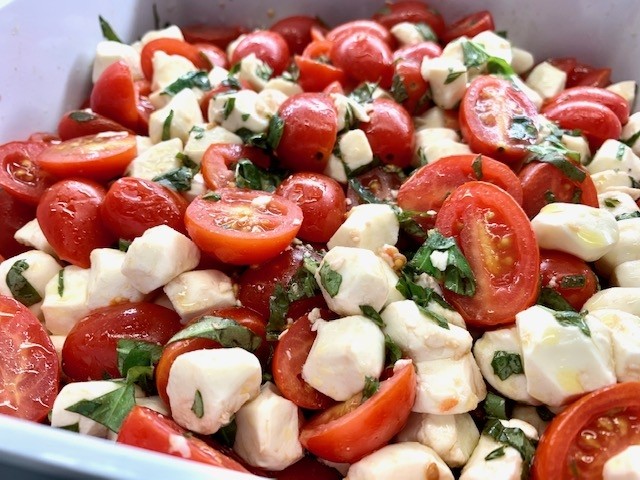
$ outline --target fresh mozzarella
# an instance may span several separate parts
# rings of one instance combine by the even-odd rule
[[[385,350],[385,341],[383,333],[373,321],[361,315],[353,315],[330,321],[318,320],[313,324],[317,334],[302,370],[302,376],[306,382],[317,390],[338,401],[346,400],[364,389],[366,377],[378,378],[384,368]]]
[[[180,40],[184,40],[183,34],[181,30],[178,26],[174,25],[170,25],[162,29],[147,31],[142,37],[140,41],[143,46],[152,41],[157,39],[166,38],[171,38]]]
[[[513,60],[513,54],[511,44],[508,40],[501,36],[490,30],[486,30],[479,33],[472,38],[471,41],[482,46],[487,53],[491,56],[500,58],[511,64]]]
[[[596,262],[596,268],[599,273],[605,276],[609,276],[615,267],[625,262],[635,260],[640,260],[640,218],[636,217],[618,221],[617,223],[619,230],[619,238],[616,244],[604,255]]]
[[[462,36],[447,43],[443,49],[441,56],[447,58],[454,59],[464,63],[464,57],[463,44],[469,41],[469,38],[465,36]]]
[[[137,155],[140,156],[154,145],[150,138],[148,136],[144,136],[136,135],[136,143]]]
[[[591,177],[598,193],[602,193],[613,190],[625,191],[627,189],[631,189],[633,185],[632,178],[625,172],[608,169],[597,173],[591,174]]]
[[[259,360],[252,353],[239,348],[197,350],[181,354],[175,360],[169,371],[167,390],[173,419],[182,426],[192,431],[206,435],[215,433],[223,426],[228,424],[239,409],[248,401],[256,397],[259,393],[262,373]]]
[[[206,150],[213,144],[242,144],[242,138],[224,128],[214,124],[204,124],[195,125],[190,132],[186,143],[184,147],[184,154],[188,156],[195,163],[200,164]]]
[[[540,110],[544,102],[542,96],[535,90],[528,85],[516,75],[510,77],[510,80],[513,84],[515,88],[519,90],[527,96],[529,100],[533,103],[538,111]]]
[[[624,287],[612,287],[596,292],[584,305],[582,309],[591,312],[600,309],[605,309],[610,308],[622,310],[640,317],[640,288]]]
[[[189,137],[189,133],[194,125],[203,123],[203,116],[199,104],[198,98],[192,89],[183,89],[174,96],[167,105],[162,108],[151,113],[149,120],[149,136],[154,143],[158,143],[162,140],[169,140],[163,137],[167,129],[165,125],[169,124],[168,130],[170,138],[179,138],[185,143]]]
[[[636,94],[637,90],[637,85],[636,81],[632,80],[625,81],[619,82],[609,85],[606,89],[612,92],[617,94],[626,100],[628,106],[631,111],[635,103]]]
[[[611,285],[619,287],[640,287],[640,260],[636,260],[626,261],[616,266],[611,273],[610,280]]]
[[[178,275],[196,267],[200,260],[200,250],[188,237],[165,225],[160,225],[146,230],[143,235],[134,239],[126,253],[122,268],[122,272],[136,289],[144,293],[148,293],[165,285]]]
[[[129,68],[133,79],[136,80],[144,78],[141,67],[140,53],[133,47],[129,45],[114,41],[102,41],[97,44],[95,58],[93,63],[92,80],[95,83],[107,67],[118,61],[124,61]]]
[[[540,248],[560,250],[574,255],[588,262],[597,260],[613,249],[618,241],[619,235],[618,223],[613,215],[605,210],[580,204],[564,203],[559,202],[545,205],[530,222],[535,234]]]
[[[518,404],[513,407],[512,414],[512,419],[520,420],[529,424],[535,428],[539,435],[542,435],[548,425],[549,421],[543,420],[538,412],[539,407],[528,405]]]
[[[613,348],[613,355],[616,375],[618,382],[631,381],[640,381],[640,317],[620,310],[612,309],[601,309],[591,312],[591,315],[601,321],[611,332]]]
[[[612,343],[610,331],[598,320],[588,314],[583,317],[589,332],[582,331],[578,326],[562,324],[556,318],[553,311],[540,306],[534,306],[516,314],[517,331],[522,347],[522,357],[527,383],[527,390],[530,395],[547,405],[558,406],[565,404],[576,396],[616,383],[612,353]]]
[[[342,184],[347,184],[348,179],[343,161],[335,155],[331,154],[328,161],[323,174],[328,176],[332,178]]]
[[[579,154],[579,160],[584,166],[589,162],[591,158],[591,154],[588,142],[583,136],[579,135],[576,136],[572,135],[565,134],[561,136],[561,141],[564,146],[568,149]]]
[[[364,132],[360,129],[354,129],[348,131],[340,136],[338,143],[341,158],[344,163],[345,167],[352,171],[369,164],[373,161],[373,153],[368,140]]]
[[[433,449],[449,467],[461,467],[467,462],[480,437],[480,433],[471,416],[467,413],[456,415],[436,415],[412,412],[406,424],[397,436],[398,442],[410,442],[415,441]]]
[[[428,127],[422,127],[416,130],[415,137],[416,153],[412,160],[412,164],[417,167],[421,165],[422,159],[426,158],[425,150],[429,151],[431,147],[435,144],[443,142],[449,142],[460,143],[460,137],[458,132],[450,128],[446,128],[438,127],[434,128]]]
[[[183,143],[180,138],[172,138],[172,139],[158,143],[154,145],[135,158],[129,165],[127,169],[127,175],[148,180],[152,180],[158,176],[180,167],[183,164],[177,155],[182,152]]]
[[[610,190],[598,194],[599,207],[605,209],[615,216],[636,212],[640,212],[640,208],[629,194],[620,191]]]
[[[537,65],[530,73],[527,78],[526,83],[529,87],[536,91],[545,100],[549,99],[557,95],[565,89],[567,74],[562,70],[557,68],[550,63],[545,61]]]
[[[148,408],[166,416],[170,416],[170,413],[167,407],[163,401],[160,396],[153,396],[149,397],[137,397],[135,400],[136,405],[139,405]]]
[[[244,405],[237,413],[235,418],[237,428],[233,450],[250,465],[276,471],[280,471],[304,457],[304,451],[299,439],[299,419],[300,413],[298,407],[288,399],[283,398],[272,383],[268,382],[262,386],[259,396]]]
[[[511,64],[516,74],[521,75],[529,71],[533,67],[534,63],[534,58],[533,54],[527,51],[517,47],[512,47],[512,59]]]
[[[640,158],[627,145],[617,140],[607,139],[597,151],[593,157],[592,161],[585,168],[592,174],[602,172],[608,170],[613,170],[623,172],[636,179],[640,178]]]
[[[397,39],[399,44],[403,46],[408,45],[414,45],[425,41],[425,39],[417,28],[415,23],[405,22],[400,22],[392,27],[390,30],[391,34]]]
[[[454,325],[461,328],[466,330],[466,325],[463,318],[455,309],[449,308],[444,307],[438,303],[434,299],[428,303],[427,307],[429,310],[442,317],[451,325]]]
[[[605,463],[602,472],[602,476],[603,480],[640,480],[640,445],[630,445],[620,452],[608,459]]]
[[[345,480],[387,480],[391,479],[414,480],[453,480],[454,476],[448,467],[431,448],[416,442],[403,442],[385,446],[351,465]]]
[[[480,371],[472,354],[468,353],[458,360],[450,359],[433,360],[422,362],[416,364],[418,379],[417,383],[416,398],[412,411],[439,415],[446,414],[457,414],[469,412],[477,407],[478,403],[486,397],[486,387]]]
[[[329,249],[339,246],[365,249],[376,252],[385,245],[395,245],[398,239],[399,229],[399,222],[393,208],[386,204],[362,204],[354,207],[350,210],[346,219],[326,244]]]
[[[267,130],[269,120],[266,116],[260,115],[256,109],[256,104],[258,100],[258,93],[251,90],[244,89],[240,91],[220,94],[211,99],[208,110],[208,118],[209,122],[216,122],[231,132],[235,132],[241,128],[245,128],[256,133],[261,133]]]
[[[467,144],[462,143],[445,139],[426,145],[420,147],[417,154],[419,161],[419,165],[431,164],[445,157],[455,155],[464,155],[473,153]],[[413,161],[415,162],[415,157]]]
[[[259,92],[256,102],[255,108],[258,115],[266,118],[270,118],[277,114],[281,106],[288,97],[285,94],[278,90],[265,88]]]
[[[434,103],[438,106],[444,109],[451,109],[456,107],[466,92],[468,77],[467,69],[463,62],[457,59],[440,56],[442,57],[431,58],[425,57],[422,62],[421,67],[421,73],[425,81],[429,82],[431,89]]]
[[[213,89],[221,85],[225,81],[229,79],[229,71],[219,66],[215,66],[208,72],[208,77],[210,84]]]
[[[630,145],[635,155],[640,155],[640,141],[638,141],[640,134],[640,111],[632,114],[629,118],[628,122],[624,125],[621,134],[621,139],[630,142],[632,138],[634,141]]]
[[[364,106],[356,101],[342,94],[336,93],[331,93],[330,96],[336,108],[338,120],[338,131],[342,131],[347,128],[350,128],[354,121],[363,122],[369,122],[370,118]]]
[[[284,94],[288,97],[298,94],[303,92],[302,88],[296,83],[292,81],[287,80],[281,77],[275,77],[277,78],[272,78],[265,84],[264,89],[278,90]]]
[[[208,191],[208,187],[201,172],[197,172],[192,178],[189,190],[184,191],[180,192],[185,199],[190,203],[192,201],[197,197],[204,194]]]
[[[256,57],[255,53],[251,53],[240,60],[240,67],[238,73],[238,80],[247,82],[251,87],[253,89],[258,92],[265,88],[267,82],[272,75],[273,71],[265,62]]]
[[[434,106],[421,115],[414,118],[416,129],[427,128],[448,128],[458,130],[459,127],[456,116],[452,116],[439,107]],[[454,42],[450,42],[449,45]]]
[[[90,311],[87,301],[87,293],[90,270],[81,268],[73,265],[68,265],[57,275],[50,279],[45,288],[45,293],[42,305],[42,311],[47,329],[55,335],[66,335],[80,319],[84,318]]]
[[[153,75],[151,85],[151,90],[155,92],[163,90],[182,76],[197,69],[193,63],[185,57],[180,55],[170,55],[161,50],[155,51],[152,58],[153,70]]]
[[[87,307],[91,310],[115,304],[127,302],[138,302],[144,299],[145,295],[136,289],[125,275],[121,271],[126,255],[123,251],[107,248],[97,248],[92,251],[90,255],[91,266],[88,279],[86,299]]]
[[[38,219],[33,219],[17,230],[14,235],[14,239],[19,243],[44,252],[55,257],[55,252],[47,240],[37,220]]]

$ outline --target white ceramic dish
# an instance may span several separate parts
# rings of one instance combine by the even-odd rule
[[[35,131],[53,131],[60,116],[64,111],[79,105],[89,91],[90,67],[96,43],[101,39],[97,18],[101,13],[123,38],[131,41],[153,26],[152,5],[156,4],[161,21],[179,24],[196,23],[235,23],[253,26],[269,25],[276,19],[295,13],[315,14],[331,24],[353,18],[369,16],[382,2],[367,0],[336,1],[332,0],[217,0],[213,1],[197,0],[67,0],[60,2],[45,0],[0,0],[0,57],[4,66],[0,81],[0,142],[23,138]],[[553,56],[574,56],[598,66],[612,66],[615,80],[640,79],[640,11],[635,0],[539,0],[527,2],[508,0],[431,0],[430,4],[441,10],[448,22],[476,10],[486,8],[493,13],[498,29],[506,29],[512,43],[533,51],[537,59]],[[26,467],[37,475],[50,474],[61,478],[152,479],[201,478],[235,480],[255,478],[114,444],[0,416],[0,462]]]

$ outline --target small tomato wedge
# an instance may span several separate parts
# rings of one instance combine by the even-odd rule
[[[396,366],[392,377],[380,383],[378,391],[363,403],[361,393],[320,413],[303,426],[300,436],[300,441],[305,448],[319,457],[333,462],[352,463],[386,444],[404,425],[411,411],[416,396],[416,374],[412,363],[408,362],[403,365]]]
[[[261,191],[238,189],[221,189],[208,196],[201,196],[194,199],[187,209],[185,216],[185,222],[188,233],[201,250],[226,263],[237,265],[246,265],[260,263],[276,256],[286,248],[296,235],[301,225],[303,217],[302,211],[295,203],[280,196]]]
[[[153,74],[153,56],[156,51],[162,51],[170,55],[180,55],[191,61],[198,69],[209,70],[212,68],[210,60],[198,47],[184,41],[174,38],[160,38],[148,42],[143,48],[141,52],[141,67],[146,79],[151,81]]]
[[[128,128],[137,128],[139,115],[137,107],[137,94],[132,77],[130,68],[124,61],[120,60],[112,64],[106,68],[94,84],[90,98],[90,104],[91,110],[104,116]]]
[[[447,27],[441,39],[444,43],[448,43],[457,38],[464,36],[471,38],[484,31],[490,31],[495,30],[494,20],[491,13],[486,10],[478,11],[458,20]]]
[[[39,154],[51,144],[40,142],[31,141],[29,142],[11,142],[0,146],[0,187],[18,200],[35,206],[46,189],[54,183],[55,179],[41,167],[38,158]]]

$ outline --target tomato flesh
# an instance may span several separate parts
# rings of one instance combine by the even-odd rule
[[[0,187],[18,200],[35,206],[46,189],[55,182],[54,177],[48,174],[40,165],[39,154],[51,144],[41,142],[11,142],[0,146]]]

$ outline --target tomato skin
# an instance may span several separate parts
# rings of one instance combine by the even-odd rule
[[[371,20],[361,19],[343,23],[337,26],[327,33],[326,40],[330,42],[337,42],[350,35],[356,33],[362,33],[371,36],[375,36],[384,41],[387,45],[392,46],[396,41],[388,29],[379,23]]]
[[[312,41],[311,30],[314,27],[324,30],[324,25],[317,18],[303,15],[297,15],[284,18],[271,25],[270,30],[280,34],[285,40],[291,54],[301,54],[306,46]]]
[[[99,184],[90,180],[80,179],[66,179],[55,184],[44,193],[36,211],[38,222],[45,236],[60,259],[84,268],[90,268],[90,254],[93,249],[110,246],[116,239],[108,230],[101,220],[100,205],[104,200],[106,193],[105,189]]]
[[[393,55],[389,46],[379,37],[360,32],[356,32],[343,37],[335,41],[330,52],[330,59],[335,66],[341,69],[352,79],[357,82],[379,82],[382,88],[389,88],[392,82],[393,72]]]
[[[156,304],[144,302],[123,303],[96,309],[74,326],[67,336],[62,351],[62,367],[66,375],[74,381],[101,380],[107,374],[112,378],[119,378],[116,349],[118,340],[123,339],[140,340],[163,345],[182,328],[178,314],[171,310]]]
[[[45,328],[35,315],[26,307],[12,298],[0,295],[0,357],[0,414],[7,415],[37,422],[43,421],[52,407],[59,388],[60,378],[60,364],[54,347]]]
[[[2,218],[2,227],[0,230],[0,254],[6,258],[10,258],[32,248],[17,242],[14,237],[15,232],[35,217],[35,207],[31,206],[19,201],[2,188],[0,188],[0,218]]]
[[[242,34],[246,32],[245,28],[240,26],[234,25],[216,26],[201,24],[193,24],[180,27],[186,41],[190,43],[207,43],[215,45],[222,49],[226,49],[229,43]]]
[[[345,81],[346,77],[344,72],[335,66],[320,62],[304,56],[295,56],[294,60],[299,70],[299,83],[305,92],[320,92],[333,83],[338,82],[342,85]]]
[[[336,405],[311,418],[302,428],[300,438],[302,445],[309,451],[326,460],[343,463],[353,463],[374,450],[383,446],[403,427],[409,415],[415,399],[416,391],[416,375],[413,364],[409,362],[396,370],[392,377],[382,382],[377,392],[361,405],[359,394],[347,401]]]
[[[373,18],[384,26],[389,29],[393,26],[402,22],[417,23],[425,23],[430,26],[438,38],[443,36],[445,29],[445,25],[444,20],[440,14],[426,5],[425,3],[415,0],[406,0],[385,5],[378,13],[374,14]]]
[[[376,167],[356,177],[360,184],[368,189],[374,196],[380,200],[388,202],[395,200],[395,195],[402,183],[402,179],[398,173],[387,169],[384,167]],[[349,185],[347,189],[347,195],[349,206],[355,206],[364,202],[357,192]]]
[[[244,145],[219,143],[208,147],[203,156],[201,163],[201,169],[205,182],[210,189],[214,190],[235,186],[235,180],[234,168],[240,159],[247,158],[260,167],[267,169],[270,165],[270,159],[264,151],[258,148]]]
[[[439,57],[442,53],[442,48],[437,43],[430,41],[426,41],[415,44],[402,47],[394,51],[393,56],[394,62],[396,63],[402,60],[409,61],[419,64],[421,63],[424,57],[431,58]]]
[[[306,455],[305,457],[292,465],[279,472],[273,472],[271,476],[279,480],[299,480],[303,478],[307,480],[341,480],[343,477],[337,470],[322,463]]]
[[[626,124],[629,118],[629,106],[624,98],[617,94],[603,88],[584,86],[568,88],[548,101],[543,107],[541,113],[546,114],[546,111],[562,103],[577,100],[584,100],[598,103],[610,109],[618,118],[622,125]]]
[[[540,250],[540,262],[541,286],[551,288],[561,295],[576,311],[580,311],[587,300],[596,293],[598,286],[598,281],[596,276],[592,269],[582,260],[572,255],[562,252],[551,250]],[[563,279],[567,276],[581,276],[585,278],[584,286],[580,287],[563,286]]]
[[[124,61],[119,60],[106,68],[94,84],[90,98],[90,104],[91,110],[108,118],[122,125],[127,128],[136,129],[138,121],[137,97],[129,66]]]
[[[173,38],[160,38],[148,42],[143,48],[141,52],[141,67],[144,75],[147,80],[151,81],[153,74],[153,56],[156,51],[163,51],[170,55],[180,55],[191,61],[198,69],[209,70],[212,66],[209,60],[196,46],[181,40]]]
[[[110,131],[132,131],[118,123],[102,115],[86,110],[72,110],[63,115],[58,125],[58,133],[61,141],[65,141],[74,138]]]
[[[611,83],[610,78],[612,70],[609,68],[596,68],[592,66],[578,62],[570,74],[567,80],[567,87],[586,86],[603,88],[607,86]]]
[[[274,75],[279,75],[287,68],[290,56],[289,48],[284,37],[277,32],[266,30],[259,30],[247,34],[237,45],[229,60],[231,65],[238,63],[245,57],[253,53],[256,57],[264,62],[272,68]]]
[[[250,473],[242,465],[207,444],[187,431],[172,420],[146,407],[136,405],[123,421],[116,442],[183,458],[240,472]],[[176,449],[172,444],[172,437],[176,435],[184,439],[188,452],[182,453],[182,449]]]
[[[278,114],[284,122],[284,126],[281,139],[276,149],[276,154],[284,167],[293,171],[300,171],[323,172],[331,154],[337,138],[338,121],[335,107],[330,97],[322,93],[302,93],[291,96],[283,102],[279,109]],[[305,138],[304,142],[300,142],[300,138]]]
[[[228,62],[226,54],[224,50],[214,44],[201,42],[198,42],[193,44],[202,54],[204,54],[211,64],[213,66],[218,66],[224,68],[228,68]]]
[[[447,27],[441,38],[442,42],[448,43],[457,38],[464,36],[471,38],[484,31],[491,31],[495,30],[493,18],[490,12],[486,10],[482,10],[471,14],[460,19]]]
[[[60,141],[60,138],[56,134],[48,132],[35,132],[30,135],[28,139],[29,142],[43,143],[50,144],[56,143]]]
[[[476,293],[471,297],[444,290],[444,296],[464,318],[469,326],[484,328],[513,324],[516,314],[534,304],[538,295],[540,260],[536,238],[526,214],[513,198],[502,189],[490,183],[473,181],[466,183],[455,189],[443,204],[436,218],[436,227],[442,235],[454,237],[476,277]]]
[[[569,480],[576,478],[595,480],[602,478],[602,468],[607,460],[629,446],[640,442],[640,425],[637,420],[640,413],[640,382],[624,382],[605,387],[585,395],[567,407],[552,420],[541,437],[533,461],[531,473],[532,480],[544,480],[548,479]],[[581,446],[580,433],[588,430],[590,438],[595,436],[596,447],[588,449]],[[573,459],[577,475],[573,475],[570,464]],[[583,456],[590,458],[588,464],[578,460]],[[598,424],[598,419],[606,420],[605,428]],[[612,427],[606,430],[606,424]]]
[[[406,98],[401,103],[407,112],[413,115],[418,115],[425,112],[431,106],[431,102],[428,97],[429,83],[422,77],[420,64],[412,61],[398,61],[395,66],[395,70],[393,82],[394,87],[399,80],[404,87],[402,91],[406,93]],[[402,96],[397,99],[402,99]]]
[[[160,225],[167,225],[175,230],[185,233],[184,216],[188,203],[180,194],[155,182],[133,177],[124,177],[115,181],[110,187],[100,207],[101,217],[108,228],[116,237],[128,240],[141,236],[149,228]]]
[[[10,142],[0,146],[0,186],[8,193],[20,201],[35,206],[46,189],[54,183],[55,179],[41,167],[38,158],[41,152],[51,144],[40,142]]]

